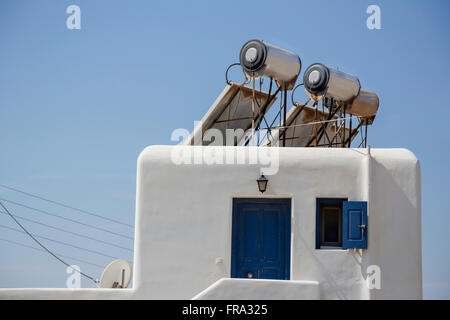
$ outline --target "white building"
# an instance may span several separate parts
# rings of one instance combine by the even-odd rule
[[[373,124],[380,100],[375,93],[362,89],[358,78],[322,64],[311,65],[305,72],[304,83],[311,105],[295,103],[287,113],[287,91],[293,89],[301,68],[300,58],[295,54],[256,40],[246,42],[240,53],[241,64],[253,87],[229,82],[192,134],[185,141],[185,145],[148,147],[139,156],[137,168],[136,218],[133,289],[0,289],[0,298],[60,298],[229,299],[422,299],[421,232],[421,189],[419,161],[410,151],[403,149],[350,148],[353,139],[361,132],[363,139],[360,145],[367,145],[367,126]],[[279,126],[268,125],[264,116],[274,103],[279,91],[281,101]],[[243,147],[249,144],[248,131],[253,135],[264,121],[271,136],[260,141],[262,146]],[[270,78],[269,92],[255,89],[255,73]],[[267,189],[260,191],[256,181],[263,173],[268,179]],[[235,130],[231,139],[222,139],[229,129]],[[271,94],[273,79],[278,89]],[[323,103],[322,110],[317,107],[321,99]]]
[[[196,147],[152,146],[145,149],[138,158],[136,222],[133,289],[0,289],[0,298],[67,299],[143,298],[148,299],[232,298],[279,299],[422,299],[421,240],[421,198],[419,161],[409,150],[399,149],[276,148],[279,152],[278,174],[268,176],[267,192],[260,194],[256,181],[262,167],[258,164],[251,164],[247,152],[244,164],[176,164],[173,160],[174,148],[207,152],[241,152],[250,148],[242,147]],[[342,222],[332,218],[332,212],[342,215]],[[326,199],[335,199],[327,204]]]

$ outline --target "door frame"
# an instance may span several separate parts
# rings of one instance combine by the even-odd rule
[[[237,225],[238,204],[252,202],[257,203],[265,203],[269,202],[276,204],[285,204],[287,208],[286,217],[286,222],[285,226],[286,230],[285,235],[285,243],[287,244],[285,247],[285,280],[290,280],[291,276],[291,268],[292,230],[292,197],[287,196],[285,197],[255,197],[250,196],[246,197],[232,197],[232,212],[231,235],[231,251],[230,274],[230,278],[237,278],[237,245],[238,247],[237,238]]]

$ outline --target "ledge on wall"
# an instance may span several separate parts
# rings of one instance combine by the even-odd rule
[[[319,285],[318,281],[275,280],[257,279],[252,279],[222,278],[191,299],[194,300],[316,300],[320,299]]]

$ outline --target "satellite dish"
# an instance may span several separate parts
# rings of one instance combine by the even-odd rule
[[[102,274],[100,282],[100,288],[127,288],[131,280],[132,274],[132,266],[130,262],[121,258],[110,263],[105,269]]]

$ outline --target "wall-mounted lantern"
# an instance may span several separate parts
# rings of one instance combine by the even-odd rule
[[[259,190],[262,194],[263,193],[265,192],[267,187],[268,180],[263,174],[255,181],[257,181]]]

